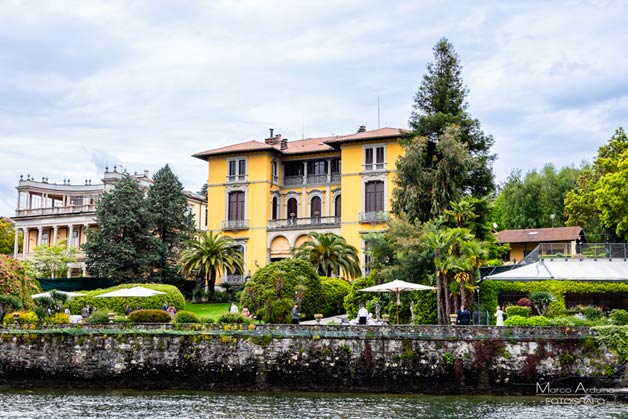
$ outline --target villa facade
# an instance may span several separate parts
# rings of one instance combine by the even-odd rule
[[[55,244],[66,240],[67,247],[75,247],[79,249],[78,262],[69,265],[68,276],[87,276],[85,261],[85,257],[80,251],[81,245],[85,243],[87,230],[97,228],[96,209],[101,195],[113,189],[118,181],[128,173],[114,166],[113,170],[106,169],[101,183],[92,185],[91,180],[86,180],[83,185],[71,184],[69,180],[64,180],[62,184],[50,183],[45,177],[38,181],[28,175],[25,180],[21,175],[17,188],[18,194],[16,214],[13,218],[15,231],[14,258],[27,259],[37,246]],[[195,193],[184,191],[188,201],[189,208],[194,217],[196,230],[204,230],[206,226],[206,202],[204,197]],[[141,187],[148,189],[152,182],[147,170],[142,173],[131,175],[139,181]],[[19,235],[23,235],[23,248],[20,254],[18,245]]]
[[[398,139],[405,131],[395,128],[384,128],[367,131],[363,125],[355,134],[290,141],[271,131],[268,139],[239,143],[193,154],[208,163],[208,230],[223,233],[238,242],[244,261],[244,269],[225,279],[237,282],[270,262],[291,256],[291,251],[305,241],[311,231],[339,234],[359,250],[363,272],[367,273],[369,266],[363,237],[365,233],[385,230],[389,219],[396,167],[395,162],[403,151]]]

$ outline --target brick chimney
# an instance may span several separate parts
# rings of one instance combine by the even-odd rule
[[[365,125],[361,125],[358,130],[357,133],[361,133],[366,131],[366,127]]]
[[[288,139],[281,139],[280,142],[280,149],[283,150],[284,150],[288,148]]]

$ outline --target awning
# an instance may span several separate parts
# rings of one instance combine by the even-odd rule
[[[568,259],[556,259],[550,260],[544,259],[534,263],[514,267],[510,270],[492,275],[485,276],[483,280],[520,281],[536,281],[552,279],[557,280],[592,281],[607,281],[628,282],[628,261],[621,259],[585,259],[572,258]]]

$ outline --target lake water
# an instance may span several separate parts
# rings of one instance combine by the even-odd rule
[[[106,391],[56,390],[43,389],[39,390],[0,390],[0,418],[53,418],[68,419],[91,418],[121,418],[128,419],[151,418],[300,419],[354,418],[373,419],[417,418],[506,419],[524,418],[528,419],[609,418],[628,418],[628,405],[600,399],[591,405],[556,404],[573,402],[542,397],[434,396],[410,395],[287,393],[229,393],[162,391]]]

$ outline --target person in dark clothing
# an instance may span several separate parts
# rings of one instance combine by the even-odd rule
[[[471,316],[469,311],[463,306],[458,310],[457,317],[457,324],[462,325],[469,325],[470,323]]]

